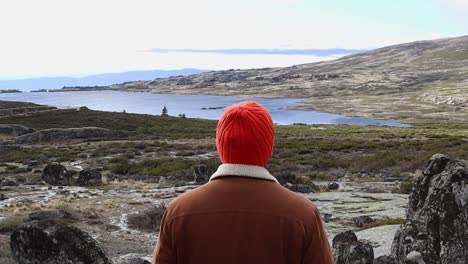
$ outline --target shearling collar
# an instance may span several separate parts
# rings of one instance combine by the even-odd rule
[[[226,176],[238,176],[256,178],[260,179],[264,179],[272,181],[279,183],[276,178],[269,173],[264,167],[254,165],[236,164],[223,164],[218,167],[216,172],[210,177],[210,181],[216,178]]]

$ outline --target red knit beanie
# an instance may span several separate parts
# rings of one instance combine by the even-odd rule
[[[274,126],[270,115],[267,109],[261,105],[253,101],[246,101],[231,106],[226,109],[220,119],[217,127],[216,136],[216,142],[217,148],[220,158],[223,163],[252,165],[265,166],[271,157],[273,149],[274,139]]]

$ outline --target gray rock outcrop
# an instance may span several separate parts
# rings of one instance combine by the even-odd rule
[[[328,184],[327,187],[329,190],[337,190],[341,187],[340,186],[337,182],[332,182]]]
[[[51,185],[60,186],[67,186],[71,185],[72,181],[72,177],[71,173],[69,173],[65,167],[59,163],[55,162],[52,162],[45,167],[42,174],[41,179],[47,183]]]
[[[39,221],[74,221],[79,220],[78,217],[67,211],[63,210],[53,210],[49,211],[39,211],[31,213],[25,221],[25,222],[38,220]]]
[[[352,219],[352,220],[355,225],[360,228],[372,223],[376,221],[375,220],[369,216],[359,216]]]
[[[68,225],[57,224],[45,221],[33,221],[19,225],[11,235],[10,246],[13,258],[19,263],[24,264],[48,264],[67,263],[98,264],[110,264],[111,260],[104,251],[93,238],[86,233],[75,227]]]
[[[110,136],[112,134],[110,130],[102,128],[96,127],[84,127],[82,128],[55,128],[42,130],[32,133],[20,136],[17,137],[15,141],[18,144],[33,144],[53,142],[57,142],[75,139],[79,139],[98,138]]]
[[[208,182],[208,181],[210,177],[215,171],[215,169],[209,166],[202,164],[198,165],[196,165],[193,170],[194,182],[202,184]]]
[[[453,158],[436,153],[430,160],[422,175],[416,181],[409,198],[409,207],[407,211],[406,220],[395,236],[392,246],[392,254],[396,259],[398,263],[405,263],[409,261],[429,264],[433,263],[442,264],[468,263],[468,161]]]
[[[14,124],[0,124],[0,134],[5,134],[14,136],[18,136],[35,132],[37,131],[33,129],[22,125]]]
[[[319,189],[316,185],[312,184],[293,184],[287,183],[286,182],[285,187],[292,191],[302,193],[309,193],[317,191]]]
[[[127,222],[129,227],[132,228],[146,230],[156,230],[159,228],[162,217],[166,209],[165,204],[158,204],[151,207],[141,212],[127,215]]]
[[[379,257],[375,259],[374,258],[373,264],[397,264],[397,263],[393,257],[391,256],[381,256]]]
[[[15,181],[11,179],[7,178],[0,178],[0,186],[18,186],[19,184]]]
[[[339,234],[334,237],[333,242],[333,256],[336,264],[372,264],[374,258],[374,254],[372,246],[368,243],[358,240],[354,232],[350,231],[346,231]]]
[[[76,181],[76,185],[81,186],[89,186],[98,185],[102,184],[102,176],[101,172],[96,170],[84,169],[79,172],[79,175]]]
[[[151,264],[150,262],[144,259],[140,258],[132,258],[134,259],[130,259],[122,263],[123,264]]]
[[[285,185],[287,183],[295,183],[297,182],[296,177],[296,175],[291,173],[283,173],[285,174],[281,174],[276,177],[278,181],[281,185]]]

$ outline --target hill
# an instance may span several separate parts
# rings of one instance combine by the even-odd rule
[[[157,70],[135,71],[112,73],[108,73],[92,75],[81,77],[44,77],[13,80],[0,80],[0,89],[17,89],[23,91],[27,91],[43,89],[54,89],[61,88],[65,86],[82,86],[87,87],[100,86],[104,86],[126,82],[130,81],[147,80],[159,77],[165,77],[177,75],[185,75],[203,72],[202,70],[192,69],[183,69],[179,70]]]
[[[468,36],[415,42],[391,46],[348,56],[332,61],[313,63],[281,68],[270,68],[243,70],[214,71],[186,76],[159,78],[149,81],[131,82],[110,86],[114,88],[135,91],[145,90],[160,93],[174,93],[207,94],[258,97],[295,97],[306,98],[305,105],[300,108],[348,115],[387,119],[393,119],[412,124],[427,123],[468,123]]]

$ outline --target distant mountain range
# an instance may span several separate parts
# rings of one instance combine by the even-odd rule
[[[339,55],[346,55],[364,52],[369,50],[363,49],[341,49],[337,48],[331,49],[161,49],[152,49],[148,51],[159,53],[168,53],[172,52],[191,53],[212,53],[234,55],[256,54],[267,55],[310,55],[326,57],[326,56]]]
[[[29,91],[43,89],[56,89],[64,87],[77,86],[105,86],[133,81],[146,80],[150,80],[158,78],[173,76],[183,76],[205,72],[204,70],[194,69],[181,69],[179,70],[157,70],[133,71],[114,73],[108,73],[93,75],[82,77],[44,77],[13,80],[0,80],[0,89],[17,89],[23,91]]]
[[[304,64],[288,67],[239,70],[212,71],[188,76],[160,78],[149,81],[132,82],[106,87],[112,89],[134,91],[147,91],[159,93],[208,94],[253,97],[289,97],[304,98],[305,106],[300,108],[304,109],[331,112],[345,115],[398,120],[405,123],[415,124],[436,123],[451,123],[468,124],[468,36],[449,38],[400,44],[342,57],[336,60]]]

